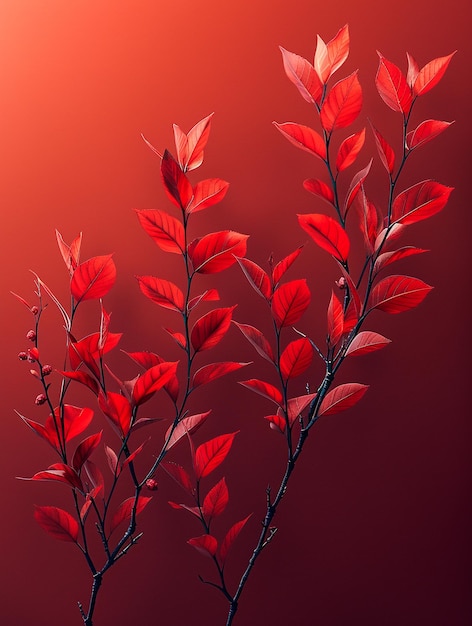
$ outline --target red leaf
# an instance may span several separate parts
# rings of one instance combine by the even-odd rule
[[[154,353],[148,351],[132,352],[127,352],[123,350],[123,352],[129,356],[132,360],[145,369],[148,369],[163,362],[163,359]]]
[[[218,546],[216,538],[208,534],[206,534],[199,537],[191,538],[186,542],[191,545],[197,549],[202,555],[212,557],[216,555],[217,550]]]
[[[196,506],[188,506],[184,504],[174,503],[176,502],[170,501],[168,503],[172,508],[177,509],[185,510],[189,512],[195,516],[199,519],[201,519],[200,507]]]
[[[83,440],[78,446],[75,451],[73,458],[72,464],[75,470],[79,471],[84,463],[90,456],[100,443],[102,436],[103,431],[99,431],[101,432],[91,435]]]
[[[116,452],[111,448],[105,444],[105,453],[109,467],[114,477],[116,477],[120,474],[121,470]]]
[[[112,350],[117,346],[122,336],[122,333],[113,333],[107,332],[104,342],[100,347],[101,336],[99,332],[88,335],[77,342],[71,339],[69,353],[70,363],[72,368],[77,369],[83,361],[95,375],[99,378],[99,370],[95,360]]]
[[[367,385],[356,383],[349,383],[340,385],[329,392],[321,403],[318,415],[320,417],[323,415],[331,415],[352,407],[362,398],[368,389]]]
[[[363,235],[365,244],[369,254],[373,253],[376,240],[379,228],[379,222],[381,218],[374,204],[368,200],[363,187],[361,186],[360,192],[357,197],[359,199],[358,206],[360,217],[359,223],[361,231]]]
[[[122,465],[122,469],[123,469],[128,465],[134,461],[138,454],[142,451],[145,446],[149,441],[150,438],[149,438],[143,442],[135,451],[128,456],[127,456]]]
[[[352,278],[346,269],[339,260],[338,265],[347,283],[349,289],[350,297],[350,302],[353,302],[353,304],[357,317],[359,317],[362,307],[360,297],[354,282]]]
[[[365,141],[365,127],[360,131],[350,136],[343,141],[338,150],[336,161],[336,169],[340,172],[347,168],[354,162],[363,146]]]
[[[343,307],[341,303],[334,293],[334,291],[332,291],[327,313],[328,337],[329,345],[334,346],[337,344],[343,333],[344,329],[344,318]]]
[[[413,87],[414,93],[418,96],[425,94],[435,86],[442,78],[450,62],[456,51],[447,56],[436,58],[425,65],[417,74]]]
[[[38,275],[32,272],[34,274],[36,281],[38,287],[39,293],[44,290],[55,304],[60,312],[63,318],[65,325],[66,330],[70,330],[71,325],[71,321],[67,313],[64,308],[60,302],[54,294],[44,282],[40,279]]]
[[[116,428],[117,433],[126,437],[129,431],[130,427],[132,411],[131,405],[128,399],[123,395],[113,392],[107,392],[105,396],[102,392],[99,396],[99,404],[100,408],[106,417],[108,417]]]
[[[88,427],[92,420],[93,416],[93,411],[89,408],[81,408],[66,404],[62,408],[63,426],[63,430],[66,443],[84,431]],[[56,430],[54,424],[54,418],[50,415],[47,419],[45,425],[46,429],[51,433],[51,436],[55,443],[56,448],[58,444]],[[58,406],[55,410],[55,418],[60,425],[61,411]],[[61,427],[59,425],[59,430],[62,431]]]
[[[410,88],[413,88],[414,83],[419,72],[419,67],[417,62],[412,55],[407,52],[407,60],[408,66],[406,80]]]
[[[220,300],[218,291],[215,289],[209,289],[204,292],[198,296],[196,296],[190,299],[187,306],[188,312],[192,311],[200,302],[209,301],[216,301]]]
[[[341,262],[346,262],[349,253],[350,245],[349,239],[347,233],[339,224],[336,220],[323,214],[311,214],[301,215],[297,215],[300,226],[308,233],[318,246],[325,250]]]
[[[164,279],[160,279],[152,276],[136,276],[140,288],[143,294],[155,303],[165,308],[177,311],[183,314],[184,304],[184,296],[181,290],[173,283]]]
[[[381,349],[392,342],[390,340],[377,333],[370,331],[364,331],[356,335],[346,351],[345,356],[356,356]]]
[[[288,122],[280,124],[276,122],[273,122],[276,128],[294,145],[325,161],[327,157],[325,143],[322,137],[314,130],[309,127],[296,123]]]
[[[185,248],[185,239],[183,226],[180,221],[163,211],[157,210],[136,210],[139,221],[144,230],[162,250],[173,253],[182,254]]]
[[[248,235],[226,230],[208,234],[191,242],[189,246],[188,251],[195,272],[205,274],[216,273],[226,269],[235,263],[235,257],[243,257],[246,253]]]
[[[305,279],[298,279],[283,284],[275,290],[271,303],[271,308],[273,316],[279,327],[290,326],[298,322],[301,317],[308,307],[311,299],[311,295]]]
[[[411,150],[420,146],[428,142],[437,136],[450,126],[454,122],[448,122],[430,119],[421,122],[415,130],[411,131],[407,134],[406,141],[407,147]]]
[[[362,92],[360,84],[357,77],[357,69],[353,74],[341,80],[333,86],[322,106],[320,114],[320,120],[323,127],[329,134],[336,129],[345,127],[351,124],[358,116],[362,107]]]
[[[301,246],[293,252],[288,255],[274,266],[272,276],[274,285],[278,285],[281,279],[301,253],[303,246]]]
[[[186,340],[185,335],[177,331],[175,331],[169,328],[164,328],[165,331],[172,337],[179,347],[185,350],[186,348]]]
[[[204,499],[203,504],[202,511],[208,525],[210,523],[211,519],[223,513],[229,501],[229,495],[224,476],[208,493]]]
[[[395,157],[394,151],[378,130],[373,126],[372,127],[373,131],[377,149],[380,158],[382,163],[389,174],[393,174],[394,169]]]
[[[282,53],[283,63],[286,74],[289,79],[298,89],[302,96],[307,102],[320,104],[323,89],[322,84],[313,67],[306,59],[279,46]]]
[[[211,412],[211,410],[203,413],[188,416],[180,420],[176,427],[172,425],[170,426],[165,435],[166,442],[170,435],[170,438],[165,449],[169,451],[180,439],[186,435],[196,431],[202,424]]]
[[[232,313],[236,306],[231,307],[214,309],[197,320],[192,329],[191,334],[191,342],[195,352],[201,351],[212,348],[219,343],[227,332],[231,323]]]
[[[399,313],[413,308],[420,304],[425,297],[433,288],[420,280],[412,277],[399,275],[393,275],[384,279],[377,284],[372,291],[369,300],[369,310],[377,309],[389,313]]]
[[[82,233],[79,234],[72,242],[70,246],[65,243],[60,233],[56,228],[56,237],[59,248],[63,259],[68,270],[71,275],[77,267],[79,263],[80,251],[82,239]]]
[[[261,356],[272,363],[274,363],[274,355],[270,344],[261,331],[251,325],[241,324],[233,320],[233,322]]]
[[[341,67],[347,58],[349,53],[349,38],[348,25],[345,26],[339,30],[335,37],[326,44],[324,42],[318,34],[317,39],[317,43],[314,62],[314,67],[322,83],[326,83],[334,72]]]
[[[272,294],[271,283],[268,275],[260,266],[246,258],[237,258],[237,261],[246,277],[248,281],[258,294],[269,301]]]
[[[303,187],[308,191],[326,201],[330,204],[334,206],[334,194],[330,186],[320,180],[316,179],[306,179],[303,183]]]
[[[166,150],[162,158],[161,165],[161,172],[165,190],[170,200],[178,207],[185,211],[193,196],[193,190],[189,181],[179,165],[170,153]]]
[[[379,255],[375,262],[374,269],[374,273],[378,273],[382,269],[396,261],[410,256],[417,255],[428,251],[423,249],[412,246],[406,246],[394,251],[384,253]]]
[[[133,497],[128,498],[121,503],[113,515],[110,526],[110,536],[119,524],[124,521],[130,522],[132,513],[136,501],[136,516],[143,510],[153,497],[139,496],[138,501]]]
[[[280,358],[280,368],[282,375],[286,381],[302,374],[310,365],[313,358],[313,348],[311,342],[306,338],[300,338],[289,343],[283,352]]]
[[[78,543],[78,535],[79,529],[78,522],[67,512],[59,508],[52,506],[41,506],[35,505],[34,517],[38,524],[49,534],[53,537],[60,540]]]
[[[193,189],[193,198],[187,209],[188,214],[203,210],[220,202],[225,196],[229,187],[229,183],[218,178],[213,178],[198,182]]]
[[[269,425],[271,429],[283,434],[286,429],[286,421],[282,414],[277,414],[273,415],[264,416],[264,420],[265,419],[269,421]]]
[[[22,480],[49,481],[60,482],[65,484],[73,489],[76,489],[83,493],[85,491],[79,476],[74,470],[64,463],[57,463],[50,466],[47,470],[43,470],[34,474],[31,479],[27,478],[19,478]]]
[[[302,396],[295,397],[288,400],[287,409],[288,417],[290,426],[292,426],[309,404],[313,401],[317,394],[313,393],[311,394],[306,394]]]
[[[86,479],[84,477],[84,483],[89,492],[89,493],[96,490],[97,492],[104,488],[104,479],[102,474],[99,468],[91,461],[88,459],[84,462],[83,468],[85,471],[86,478],[88,478],[89,483],[85,482]]]
[[[229,550],[238,536],[244,526],[251,516],[251,514],[244,519],[234,524],[230,529],[226,535],[220,547],[219,552],[219,560],[222,567],[223,567],[227,557]]]
[[[56,444],[57,442],[57,437],[52,437],[49,431],[43,425],[25,417],[15,410],[17,414],[28,427],[40,437],[52,446],[56,450],[58,449]]]
[[[397,112],[408,113],[411,106],[412,100],[411,90],[402,72],[396,65],[384,58],[380,52],[378,52],[379,58],[379,65],[375,79],[375,83],[380,96],[391,109]]]
[[[371,159],[367,166],[355,174],[352,180],[349,188],[345,198],[344,207],[344,217],[346,217],[349,209],[361,188],[370,170],[372,163],[373,159]]]
[[[195,456],[195,472],[197,481],[207,476],[219,466],[223,462],[230,450],[235,436],[239,431],[232,433],[218,436],[202,444],[196,449]]]
[[[158,365],[152,367],[138,377],[134,385],[132,393],[132,400],[135,405],[139,405],[150,399],[152,395],[166,385],[176,374],[178,362],[163,362]]]
[[[282,405],[283,400],[281,392],[274,386],[269,383],[262,381],[258,379],[250,379],[245,381],[240,381],[239,385],[240,384],[245,387],[274,402],[280,406]]]
[[[178,464],[173,462],[163,461],[161,464],[162,468],[186,491],[190,494],[194,493],[192,483],[190,477],[188,473],[183,467]]]
[[[237,370],[249,364],[249,363],[225,361],[225,362],[212,363],[202,367],[195,372],[192,382],[192,387],[195,388],[199,386],[213,381],[229,373]]]
[[[445,186],[432,180],[426,180],[412,186],[399,194],[395,199],[392,206],[392,222],[396,222],[406,225],[412,224],[428,218],[442,210],[446,204],[453,188]]]
[[[214,114],[212,113],[195,124],[186,136],[176,124],[174,124],[174,134],[178,157],[181,168],[185,171],[190,171],[200,166],[203,161],[203,151],[208,140],[211,124],[211,120]]]
[[[93,257],[77,266],[72,276],[71,283],[71,292],[76,301],[76,306],[81,301],[101,298],[107,294],[114,284],[116,277],[116,268],[111,255]]]

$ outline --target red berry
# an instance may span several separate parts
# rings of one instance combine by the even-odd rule
[[[36,332],[33,330],[29,330],[27,334],[26,333],[26,338],[31,341],[35,341],[36,339]]]
[[[43,394],[39,394],[35,399],[35,403],[37,406],[41,405],[45,403],[47,399],[45,395]]]
[[[158,484],[156,480],[152,478],[150,478],[145,483],[147,488],[152,491],[156,491],[158,488]]]
[[[37,306],[33,305],[30,310],[34,314],[32,315],[37,315],[39,311],[39,308]]]
[[[43,376],[47,376],[51,374],[53,370],[52,366],[47,364],[42,367],[42,372]]]
[[[28,359],[28,355],[27,352],[23,351],[21,351],[20,353],[19,351],[18,358],[21,360],[26,360]]]

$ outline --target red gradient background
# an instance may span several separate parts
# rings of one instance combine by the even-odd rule
[[[81,622],[74,603],[88,598],[89,582],[85,565],[72,545],[51,540],[32,519],[33,503],[67,505],[65,490],[54,485],[19,483],[14,476],[29,476],[53,462],[46,446],[25,429],[13,412],[14,407],[36,420],[40,411],[31,403],[38,389],[16,357],[31,322],[26,311],[9,295],[10,288],[28,298],[32,290],[31,268],[64,297],[68,279],[55,245],[54,227],[68,240],[84,231],[84,257],[112,252],[120,275],[107,300],[115,331],[124,331],[123,349],[153,349],[173,360],[179,354],[161,328],[171,319],[139,294],[134,274],[154,274],[178,281],[179,267],[140,230],[132,208],[170,208],[159,183],[158,162],[139,137],[141,132],[159,148],[172,147],[172,122],[186,129],[214,110],[212,133],[200,177],[219,176],[232,184],[224,203],[195,217],[195,233],[228,228],[251,234],[248,256],[263,264],[271,252],[279,259],[307,239],[296,223],[295,214],[324,210],[300,186],[305,177],[321,174],[320,163],[289,145],[270,124],[274,120],[312,124],[312,112],[284,75],[278,45],[311,58],[318,32],[327,40],[349,21],[352,45],[343,76],[360,67],[365,110],[352,129],[360,129],[368,115],[385,135],[393,138],[399,118],[383,104],[373,86],[378,50],[404,68],[406,49],[422,63],[459,49],[443,81],[417,104],[418,122],[427,117],[457,121],[449,130],[411,159],[403,186],[431,177],[457,188],[444,212],[410,230],[408,243],[432,250],[398,268],[436,286],[420,308],[399,316],[373,316],[371,327],[394,340],[385,351],[347,363],[341,378],[371,384],[369,392],[355,409],[320,421],[276,520],[280,532],[258,563],[244,594],[236,623],[242,626],[465,626],[471,624],[471,485],[469,392],[470,256],[470,34],[466,0],[376,3],[372,0],[327,2],[264,0],[163,2],[158,0],[3,0],[0,5],[0,144],[2,409],[1,500],[1,622],[7,626],[72,626]],[[193,519],[165,504],[182,495],[163,477],[156,498],[140,519],[146,536],[106,577],[96,612],[96,626],[223,625],[226,602],[198,581],[197,573],[211,577],[209,563],[185,542],[200,531]],[[240,429],[234,448],[218,475],[226,475],[232,500],[218,527],[221,533],[234,521],[254,512],[227,565],[233,582],[251,553],[265,504],[265,487],[279,476],[284,456],[282,444],[263,419],[268,404],[235,385],[238,376],[232,375],[195,395],[194,406],[200,410],[213,407],[213,417],[198,434],[199,440]],[[325,310],[336,271],[327,255],[310,244],[290,273],[293,278],[308,275],[314,301],[302,324],[316,337],[323,337]],[[205,283],[220,288],[224,307],[239,302],[235,319],[267,328],[264,307],[235,267]],[[255,358],[234,327],[212,356],[247,361]],[[60,357],[60,318],[51,310],[47,324],[51,359]],[[387,179],[377,162],[368,183],[374,200],[381,201]],[[82,324],[92,330],[97,310],[90,305]],[[118,354],[113,363],[122,376],[133,373]],[[247,377],[268,374],[257,358]],[[363,166],[374,146],[370,136],[359,162]]]

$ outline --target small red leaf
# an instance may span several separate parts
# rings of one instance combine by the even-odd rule
[[[321,82],[312,65],[304,58],[294,53],[288,51],[280,46],[282,54],[284,68],[287,76],[291,82],[295,85],[305,100],[310,103],[315,103],[319,104],[322,96],[323,87]]]
[[[239,431],[232,433],[218,436],[200,445],[195,452],[195,472],[197,481],[207,476],[219,466],[223,462],[230,450],[235,436]]]
[[[356,356],[381,349],[392,342],[390,340],[377,333],[370,331],[364,331],[356,335],[346,351],[345,356]]]
[[[330,391],[325,397],[320,406],[318,417],[334,414],[352,407],[362,398],[368,389],[367,385],[356,383],[346,383],[348,384],[343,384]]]
[[[414,83],[419,72],[419,66],[417,62],[412,55],[407,52],[407,60],[408,66],[406,80],[410,88],[413,88]]]
[[[311,394],[307,394],[293,398],[289,399],[287,405],[287,410],[289,422],[290,426],[292,426],[309,404],[313,401],[317,394],[313,393]]]
[[[339,224],[336,220],[323,214],[311,214],[301,215],[297,215],[300,226],[307,232],[317,245],[328,252],[337,259],[344,263],[348,257],[350,246],[349,238],[345,230]]]
[[[71,292],[76,301],[76,306],[81,301],[101,298],[109,292],[115,282],[116,276],[116,268],[111,255],[93,257],[77,266],[72,276],[71,283]]]
[[[77,267],[79,263],[80,252],[82,239],[82,233],[79,234],[72,242],[70,246],[65,243],[60,232],[56,228],[56,237],[60,252],[67,268],[71,275]]]
[[[335,37],[326,44],[324,42],[318,34],[314,63],[315,70],[323,83],[325,84],[333,73],[345,62],[349,53],[349,37],[348,26],[346,25],[339,30]]]
[[[281,392],[274,386],[269,383],[262,381],[258,379],[250,379],[245,381],[240,381],[239,385],[240,384],[245,387],[274,402],[280,406],[282,405],[283,400]]]
[[[311,296],[310,291],[307,285],[306,279],[298,279],[283,284],[274,291],[273,297],[271,303],[271,308],[274,319],[279,327],[290,326],[298,322],[301,317],[308,307],[310,302]]]
[[[179,347],[185,350],[186,348],[186,338],[184,334],[180,332],[172,330],[173,329],[168,328],[164,328],[165,331],[172,337]]]
[[[102,392],[99,396],[99,405],[104,415],[110,419],[115,428],[116,432],[120,435],[127,436],[130,426],[132,411],[131,405],[128,399],[124,396],[118,393],[112,392],[107,392],[105,396]]]
[[[204,499],[202,508],[202,512],[208,525],[210,523],[211,519],[223,513],[229,501],[229,493],[224,476],[208,493]]]
[[[233,307],[214,309],[197,320],[192,329],[191,334],[191,342],[195,352],[201,351],[212,348],[219,343],[227,332],[230,326],[233,311],[235,306]]]
[[[394,151],[390,145],[376,128],[372,126],[373,131],[377,149],[380,158],[382,163],[389,174],[393,174],[394,169],[395,157]]]
[[[432,180],[426,180],[412,186],[399,194],[394,200],[392,207],[392,222],[396,222],[406,225],[412,224],[428,218],[442,210],[446,205],[453,188],[445,186]]]
[[[255,289],[255,291],[265,299],[269,300],[272,294],[271,286],[269,277],[265,271],[260,266],[246,258],[237,258],[237,261],[251,286]]]
[[[428,119],[420,123],[415,130],[411,131],[407,134],[406,141],[407,147],[411,150],[420,146],[430,141],[441,133],[454,122],[448,122],[430,119]]]
[[[49,534],[53,537],[60,540],[78,543],[78,535],[79,529],[78,522],[67,512],[59,508],[52,506],[41,506],[35,505],[34,517],[38,524]]]
[[[188,416],[180,420],[176,426],[172,425],[170,426],[165,435],[165,440],[170,439],[167,443],[166,450],[168,451],[183,437],[197,430],[209,415],[211,411]]]
[[[417,74],[413,87],[414,93],[418,96],[425,94],[435,86],[442,78],[451,60],[455,53],[455,51],[447,56],[436,58],[425,65]]]
[[[380,254],[376,260],[374,266],[374,273],[378,273],[382,269],[394,262],[401,259],[406,258],[410,256],[421,254],[428,251],[412,246],[406,246],[397,250]]]
[[[138,210],[136,211],[140,224],[144,230],[162,250],[173,253],[182,254],[185,248],[184,228],[180,221],[163,211],[155,210]]]
[[[186,510],[199,519],[201,519],[200,507],[196,506],[188,506],[184,504],[176,503],[172,501],[167,502],[172,508],[177,509]]]
[[[128,456],[127,456],[122,465],[122,469],[123,469],[128,465],[134,461],[138,454],[142,451],[145,446],[149,441],[150,438],[149,438],[143,442],[135,451]]]
[[[189,475],[187,471],[181,466],[175,462],[163,461],[161,464],[162,468],[186,491],[191,494],[193,493],[193,488],[191,480]]]
[[[354,162],[363,146],[365,141],[365,127],[362,130],[350,136],[343,141],[338,150],[336,161],[336,167],[339,172],[344,170]]]
[[[193,241],[188,248],[188,252],[195,272],[203,274],[217,273],[226,269],[235,263],[235,257],[244,257],[246,253],[248,235],[244,235],[233,231],[226,230],[212,233],[206,235]]]
[[[391,109],[397,112],[407,114],[411,106],[412,100],[411,90],[401,70],[394,64],[385,58],[378,51],[379,59],[379,65],[376,76],[375,83],[380,96]]]
[[[120,523],[124,521],[130,522],[133,509],[135,509],[135,514],[136,516],[145,508],[152,498],[152,497],[139,496],[138,500],[134,497],[128,498],[121,503],[113,515],[110,525],[110,536]]]
[[[329,345],[333,347],[337,344],[344,331],[344,316],[343,307],[341,303],[334,293],[334,291],[332,291],[327,313],[328,337]]]
[[[179,165],[167,149],[162,157],[161,166],[161,172],[165,190],[170,200],[178,207],[185,211],[193,196],[193,190],[191,184]]]
[[[306,179],[303,183],[303,187],[308,191],[326,201],[330,204],[334,206],[334,194],[332,188],[328,185],[322,181],[317,179]]]
[[[366,178],[369,173],[373,160],[372,158],[367,166],[355,174],[352,180],[349,188],[345,198],[344,207],[344,217],[346,217],[347,213],[358,193],[363,185]]]
[[[286,421],[282,414],[276,414],[274,415],[264,416],[264,419],[268,420],[271,429],[283,434],[286,429]]]
[[[238,536],[244,526],[251,516],[251,514],[242,520],[234,524],[227,533],[220,547],[219,552],[219,559],[221,566],[224,566],[229,550]]]
[[[301,253],[303,246],[301,246],[293,252],[288,255],[274,266],[272,273],[272,276],[274,285],[278,285],[281,279]]]
[[[184,302],[184,296],[181,290],[173,283],[164,279],[160,279],[152,276],[136,276],[139,286],[143,294],[155,303],[165,308],[177,311],[183,314]]]
[[[134,385],[132,393],[132,400],[135,405],[139,405],[150,399],[152,395],[166,385],[172,378],[176,376],[176,370],[179,362],[163,362],[158,365],[155,365],[139,376]]]
[[[174,134],[178,157],[182,170],[186,171],[190,171],[200,166],[203,161],[203,151],[208,141],[213,113],[211,113],[193,126],[186,136],[176,124],[174,124]]]
[[[218,291],[215,289],[209,289],[204,292],[198,296],[196,296],[190,299],[187,306],[188,312],[192,311],[200,302],[209,301],[217,301],[220,299]]]
[[[75,451],[73,458],[72,464],[75,470],[79,471],[84,463],[90,456],[100,443],[102,436],[103,431],[99,431],[101,432],[91,435],[83,440],[78,446]]]
[[[248,324],[240,324],[232,320],[233,324],[235,324],[246,338],[254,347],[261,356],[268,361],[274,364],[274,354],[271,346],[260,330]]]
[[[197,212],[219,203],[225,196],[229,186],[227,182],[218,178],[213,178],[201,181],[197,183],[193,190],[193,198],[187,209],[187,213],[189,214]]]
[[[216,555],[217,550],[218,546],[216,538],[208,534],[206,534],[199,537],[192,538],[187,541],[187,543],[196,548],[202,555],[212,557]]]
[[[359,114],[362,107],[362,90],[358,79],[356,70],[354,73],[335,84],[329,93],[323,104],[320,114],[321,125],[329,134],[336,129],[348,126],[356,119]]]
[[[306,338],[300,338],[289,343],[283,352],[280,358],[280,370],[284,379],[287,381],[290,379],[300,375],[309,367],[313,358],[313,348],[311,342]]]
[[[325,143],[322,137],[314,130],[309,127],[299,124],[290,122],[282,123],[273,122],[274,125],[281,133],[285,137],[295,146],[325,161],[327,157]]]
[[[106,445],[105,446],[105,454],[107,459],[108,465],[113,475],[116,477],[120,474],[121,469],[119,465],[118,458],[116,453],[113,449]]]
[[[433,288],[420,280],[412,277],[399,275],[392,275],[379,282],[372,290],[369,300],[369,310],[377,309],[389,313],[396,314],[414,308],[423,301],[426,296]]]
[[[229,373],[237,370],[249,364],[249,363],[225,361],[226,362],[220,362],[209,364],[198,369],[193,376],[192,387],[195,388],[199,386],[213,381]]]

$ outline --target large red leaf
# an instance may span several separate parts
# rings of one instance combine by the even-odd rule
[[[201,536],[190,539],[186,542],[196,548],[202,555],[212,557],[216,555],[218,544],[216,538],[208,534],[206,534]]]
[[[327,393],[320,406],[318,416],[329,415],[334,414],[352,407],[362,398],[368,389],[367,385],[356,383],[346,383],[339,386]]]
[[[178,422],[177,426],[171,425],[168,429],[165,435],[166,440],[169,438],[166,448],[167,451],[171,449],[181,438],[197,430],[207,418],[211,411],[206,411],[206,412],[188,416],[182,419]]]
[[[420,146],[430,141],[441,133],[454,122],[448,122],[430,119],[428,119],[420,123],[415,130],[409,132],[406,137],[406,145],[411,150]]]
[[[395,155],[393,150],[390,145],[376,128],[372,126],[373,131],[377,149],[380,158],[382,163],[389,174],[393,174],[395,161]]]
[[[329,134],[336,129],[345,127],[351,124],[358,116],[362,107],[362,90],[357,75],[357,70],[349,76],[341,80],[333,86],[323,104],[320,114],[321,125]]]
[[[186,210],[188,214],[203,210],[220,202],[225,196],[229,186],[229,183],[218,178],[213,178],[211,179],[206,179],[197,183],[193,190],[193,198]]]
[[[374,267],[374,273],[378,273],[382,269],[394,262],[401,259],[406,258],[410,256],[421,254],[428,251],[427,250],[419,248],[412,246],[406,246],[401,248],[394,251],[386,252],[379,255],[375,262]]]
[[[223,567],[227,557],[229,550],[244,526],[251,516],[251,514],[242,520],[234,524],[227,533],[220,547],[218,556],[221,566]]]
[[[334,293],[334,291],[332,291],[327,313],[328,338],[330,346],[336,346],[344,331],[344,316],[343,307],[340,301]]]
[[[280,406],[282,405],[283,400],[281,392],[277,388],[271,384],[261,380],[257,379],[250,379],[245,381],[240,381],[239,385],[240,384],[245,387],[274,402]]]
[[[135,508],[135,515],[138,515],[145,508],[152,498],[152,497],[139,496],[137,502],[134,496],[132,496],[123,501],[118,507],[111,520],[110,527],[110,536],[122,521],[130,522],[133,509]]]
[[[124,436],[128,434],[130,428],[132,409],[129,400],[123,395],[113,392],[108,391],[106,394],[99,394],[99,404],[100,408],[106,417],[108,417],[114,426],[117,433]]]
[[[310,365],[313,358],[313,348],[311,342],[306,338],[301,338],[290,342],[282,353],[280,360],[280,368],[282,375],[286,381],[302,374]]]
[[[280,46],[282,54],[284,68],[287,76],[292,83],[297,87],[302,96],[307,102],[319,104],[321,100],[323,88],[321,82],[312,65],[304,58],[294,53],[288,51]]]
[[[166,150],[162,158],[161,165],[161,172],[165,190],[170,200],[178,207],[185,211],[193,196],[193,190],[191,184],[179,165],[171,154]]]
[[[376,309],[389,313],[399,313],[413,308],[420,304],[426,296],[433,288],[419,279],[407,276],[397,275],[392,275],[379,282],[372,290],[369,300],[369,310]]]
[[[365,141],[365,127],[362,130],[346,138],[341,144],[338,150],[336,161],[336,167],[339,172],[344,170],[354,162],[363,146]]]
[[[195,472],[197,480],[206,477],[222,463],[230,451],[234,438],[239,431],[218,436],[198,446],[195,452]]]
[[[281,279],[301,253],[303,246],[301,246],[288,255],[276,264],[273,269],[272,274],[273,281],[274,285],[278,285]]]
[[[152,367],[138,377],[134,385],[132,393],[132,400],[135,405],[139,405],[150,399],[154,393],[166,385],[172,378],[176,376],[176,370],[179,362],[163,362],[158,365]]]
[[[317,37],[317,43],[314,61],[314,67],[322,83],[326,83],[334,72],[341,67],[347,58],[349,53],[349,36],[348,25],[343,26],[334,37],[326,45],[319,35]]]
[[[413,87],[414,93],[418,96],[425,94],[439,82],[444,74],[455,52],[454,52],[449,55],[435,59],[426,64],[417,74]]]
[[[308,191],[319,197],[334,206],[334,194],[332,188],[324,182],[318,179],[306,179],[303,183],[303,187]]]
[[[184,296],[180,288],[170,281],[151,276],[136,276],[142,293],[152,301],[164,308],[170,309],[182,313],[184,308]]]
[[[301,215],[297,215],[300,226],[307,232],[317,245],[328,252],[341,262],[345,263],[348,257],[350,246],[350,242],[346,232],[335,219],[323,214],[309,214]]]
[[[179,163],[183,171],[189,171],[195,169],[200,166],[203,161],[203,151],[208,140],[211,124],[211,120],[214,114],[211,113],[193,126],[187,135],[175,124],[173,125],[174,135]]]
[[[211,519],[223,513],[229,501],[229,493],[224,476],[208,493],[204,499],[202,509],[203,515],[208,525],[210,523]]]
[[[381,349],[392,342],[383,336],[372,331],[363,331],[356,335],[346,351],[345,356],[356,356]]]
[[[226,361],[224,362],[219,362],[206,365],[198,369],[193,376],[192,387],[195,388],[199,386],[213,381],[227,374],[237,370],[251,363],[249,363]]]
[[[185,248],[184,228],[180,221],[163,211],[157,210],[138,210],[136,211],[140,224],[144,230],[162,250],[173,253],[182,254]]]
[[[92,453],[98,446],[101,440],[103,431],[89,436],[82,441],[77,447],[74,453],[72,462],[73,468],[77,471],[79,471],[85,462],[90,456]]]
[[[261,356],[270,362],[274,364],[274,356],[272,348],[270,344],[261,331],[250,325],[242,324],[232,320],[233,322]]]
[[[446,204],[453,188],[445,186],[433,180],[426,180],[412,186],[399,194],[394,200],[392,207],[392,222],[396,222],[406,225],[412,224],[428,218],[442,210]]]
[[[233,231],[226,230],[208,234],[191,242],[189,246],[188,251],[195,272],[205,274],[216,273],[224,270],[231,266],[235,261],[235,257],[244,257],[246,253],[248,235],[244,235]]]
[[[237,261],[251,286],[255,289],[257,293],[267,300],[269,300],[272,294],[272,290],[270,280],[268,275],[261,267],[251,260],[244,258],[238,258]]]
[[[375,79],[375,83],[380,96],[391,109],[397,112],[407,114],[411,106],[412,100],[411,90],[402,72],[396,65],[389,61],[378,51],[379,59],[379,65]]]
[[[111,255],[93,257],[77,266],[72,276],[71,283],[71,291],[72,295],[76,301],[76,305],[81,301],[101,298],[107,294],[114,284],[116,277],[116,268]]]
[[[195,352],[201,351],[212,348],[219,343],[227,332],[230,326],[233,310],[237,307],[231,307],[214,309],[203,316],[196,321],[191,331],[191,342]]]
[[[294,145],[325,161],[326,161],[327,156],[325,143],[322,137],[314,130],[309,127],[299,124],[290,122],[282,123],[273,122],[276,128]]]
[[[274,319],[279,327],[290,326],[298,322],[301,317],[308,307],[310,302],[311,296],[310,291],[307,285],[306,279],[297,279],[283,284],[275,290],[271,303],[271,308]]]
[[[35,505],[34,517],[38,524],[49,534],[56,539],[77,543],[78,539],[79,526],[77,521],[67,512],[57,507],[51,506],[41,506]]]

